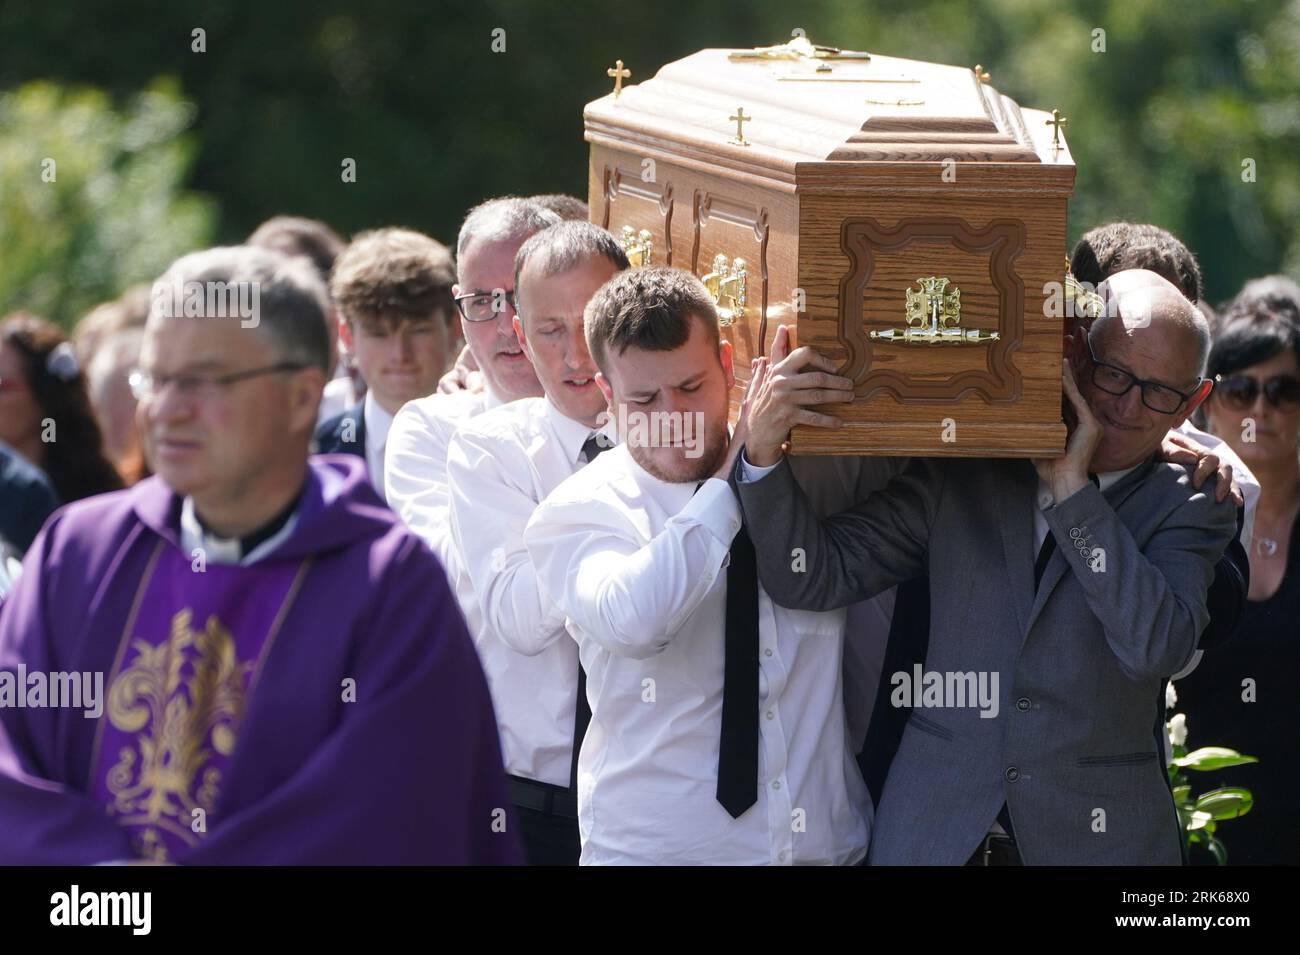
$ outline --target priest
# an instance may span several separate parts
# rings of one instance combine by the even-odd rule
[[[259,248],[224,248],[185,256],[158,285],[133,386],[139,400],[138,420],[155,476],[129,490],[87,499],[54,514],[28,553],[23,574],[0,612],[0,672],[103,673],[105,690],[102,714],[66,708],[0,708],[0,864],[84,864],[141,860],[190,864],[431,864],[510,863],[518,859],[492,705],[477,657],[437,558],[379,501],[358,458],[307,455],[328,366],[324,287],[307,265]],[[201,316],[188,305],[205,300]]]

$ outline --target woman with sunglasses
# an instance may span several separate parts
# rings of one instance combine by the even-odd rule
[[[1207,374],[1217,382],[1204,406],[1209,430],[1227,441],[1256,476],[1261,486],[1250,551],[1250,582],[1247,604],[1234,637],[1222,647],[1208,651],[1197,670],[1176,684],[1181,710],[1186,713],[1191,746],[1222,745],[1259,758],[1259,763],[1205,774],[1211,786],[1243,786],[1251,790],[1255,801],[1250,813],[1221,830],[1231,863],[1299,863],[1300,855],[1300,774],[1293,756],[1294,682],[1300,672],[1300,420],[1300,327],[1273,309],[1263,308],[1231,319],[1219,329],[1208,360]]]

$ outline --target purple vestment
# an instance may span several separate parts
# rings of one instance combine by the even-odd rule
[[[180,500],[155,476],[129,490],[87,499],[55,512],[30,550],[19,582],[0,611],[0,671],[103,672],[104,699],[98,719],[71,708],[0,708],[0,864],[81,864],[148,856],[188,864],[441,864],[512,863],[519,860],[492,706],[479,661],[438,560],[376,497],[359,457],[314,456],[292,533],[270,554],[250,565],[198,564],[178,547]]]

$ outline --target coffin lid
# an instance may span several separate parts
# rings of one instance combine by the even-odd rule
[[[1061,130],[1060,149],[1053,147],[1049,113],[1023,109],[971,69],[873,54],[867,59],[733,59],[732,54],[753,54],[752,50],[706,49],[661,67],[654,77],[588,103],[585,110],[586,138],[591,142],[691,156],[793,176],[797,163],[911,163],[934,162],[1019,163],[1074,167]],[[735,143],[737,107],[744,109],[743,135],[750,145]]]

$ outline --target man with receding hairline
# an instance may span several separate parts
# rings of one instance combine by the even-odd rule
[[[1158,460],[1161,440],[1202,402],[1213,385],[1202,377],[1208,336],[1205,319],[1169,282],[1150,272],[1130,271],[1114,275],[1100,290],[1108,313],[1069,339],[1062,385],[1073,414],[1065,452],[1060,458],[1026,461],[953,459],[915,461],[882,491],[823,521],[813,513],[780,449],[805,402],[781,383],[784,370],[759,368],[746,417],[749,439],[734,474],[757,551],[760,578],[777,603],[806,610],[830,610],[926,573],[930,578],[931,626],[924,681],[981,673],[998,687],[993,714],[942,694],[908,694],[914,707],[877,807],[870,854],[872,864],[1179,864],[1183,843],[1163,759],[1164,682],[1191,659],[1207,619],[1206,596],[1216,561],[1236,531],[1235,504],[1192,488],[1190,468]],[[806,556],[806,565],[793,568],[788,555],[797,546]],[[912,674],[893,674],[903,688]]]
[[[325,290],[308,263],[260,248],[214,248],[178,259],[159,283],[133,382],[144,446],[154,474],[131,489],[82,500],[53,514],[28,553],[23,573],[0,614],[0,672],[103,673],[106,695],[103,713],[92,719],[47,708],[0,709],[0,864],[86,864],[140,860],[189,864],[467,864],[517,861],[495,720],[482,668],[435,555],[382,504],[356,456],[307,454],[329,361]],[[255,303],[252,316],[224,307],[191,308],[207,285],[218,284]],[[178,313],[167,299],[171,288],[185,290],[187,308]]]
[[[469,598],[468,581],[456,565],[450,538],[447,448],[455,429],[480,413],[521,398],[542,396],[543,390],[514,329],[514,259],[519,248],[530,236],[561,221],[558,215],[526,199],[508,197],[489,200],[470,210],[459,232],[456,259],[457,280],[453,292],[463,335],[484,381],[482,389],[435,394],[407,403],[392,421],[385,450],[384,467],[385,497],[402,520],[429,544],[447,568],[459,596]]]
[[[530,236],[516,254],[514,279],[515,331],[542,384],[545,397],[520,399],[476,416],[456,430],[447,453],[452,535],[457,560],[472,584],[472,594],[459,594],[494,695],[512,797],[530,864],[576,865],[580,850],[573,771],[589,713],[576,648],[564,629],[564,615],[543,588],[523,543],[523,530],[539,502],[562,482],[616,442],[617,434],[607,421],[607,403],[595,380],[596,370],[583,335],[583,311],[594,292],[629,265],[623,249],[608,231],[586,222],[566,221]]]

